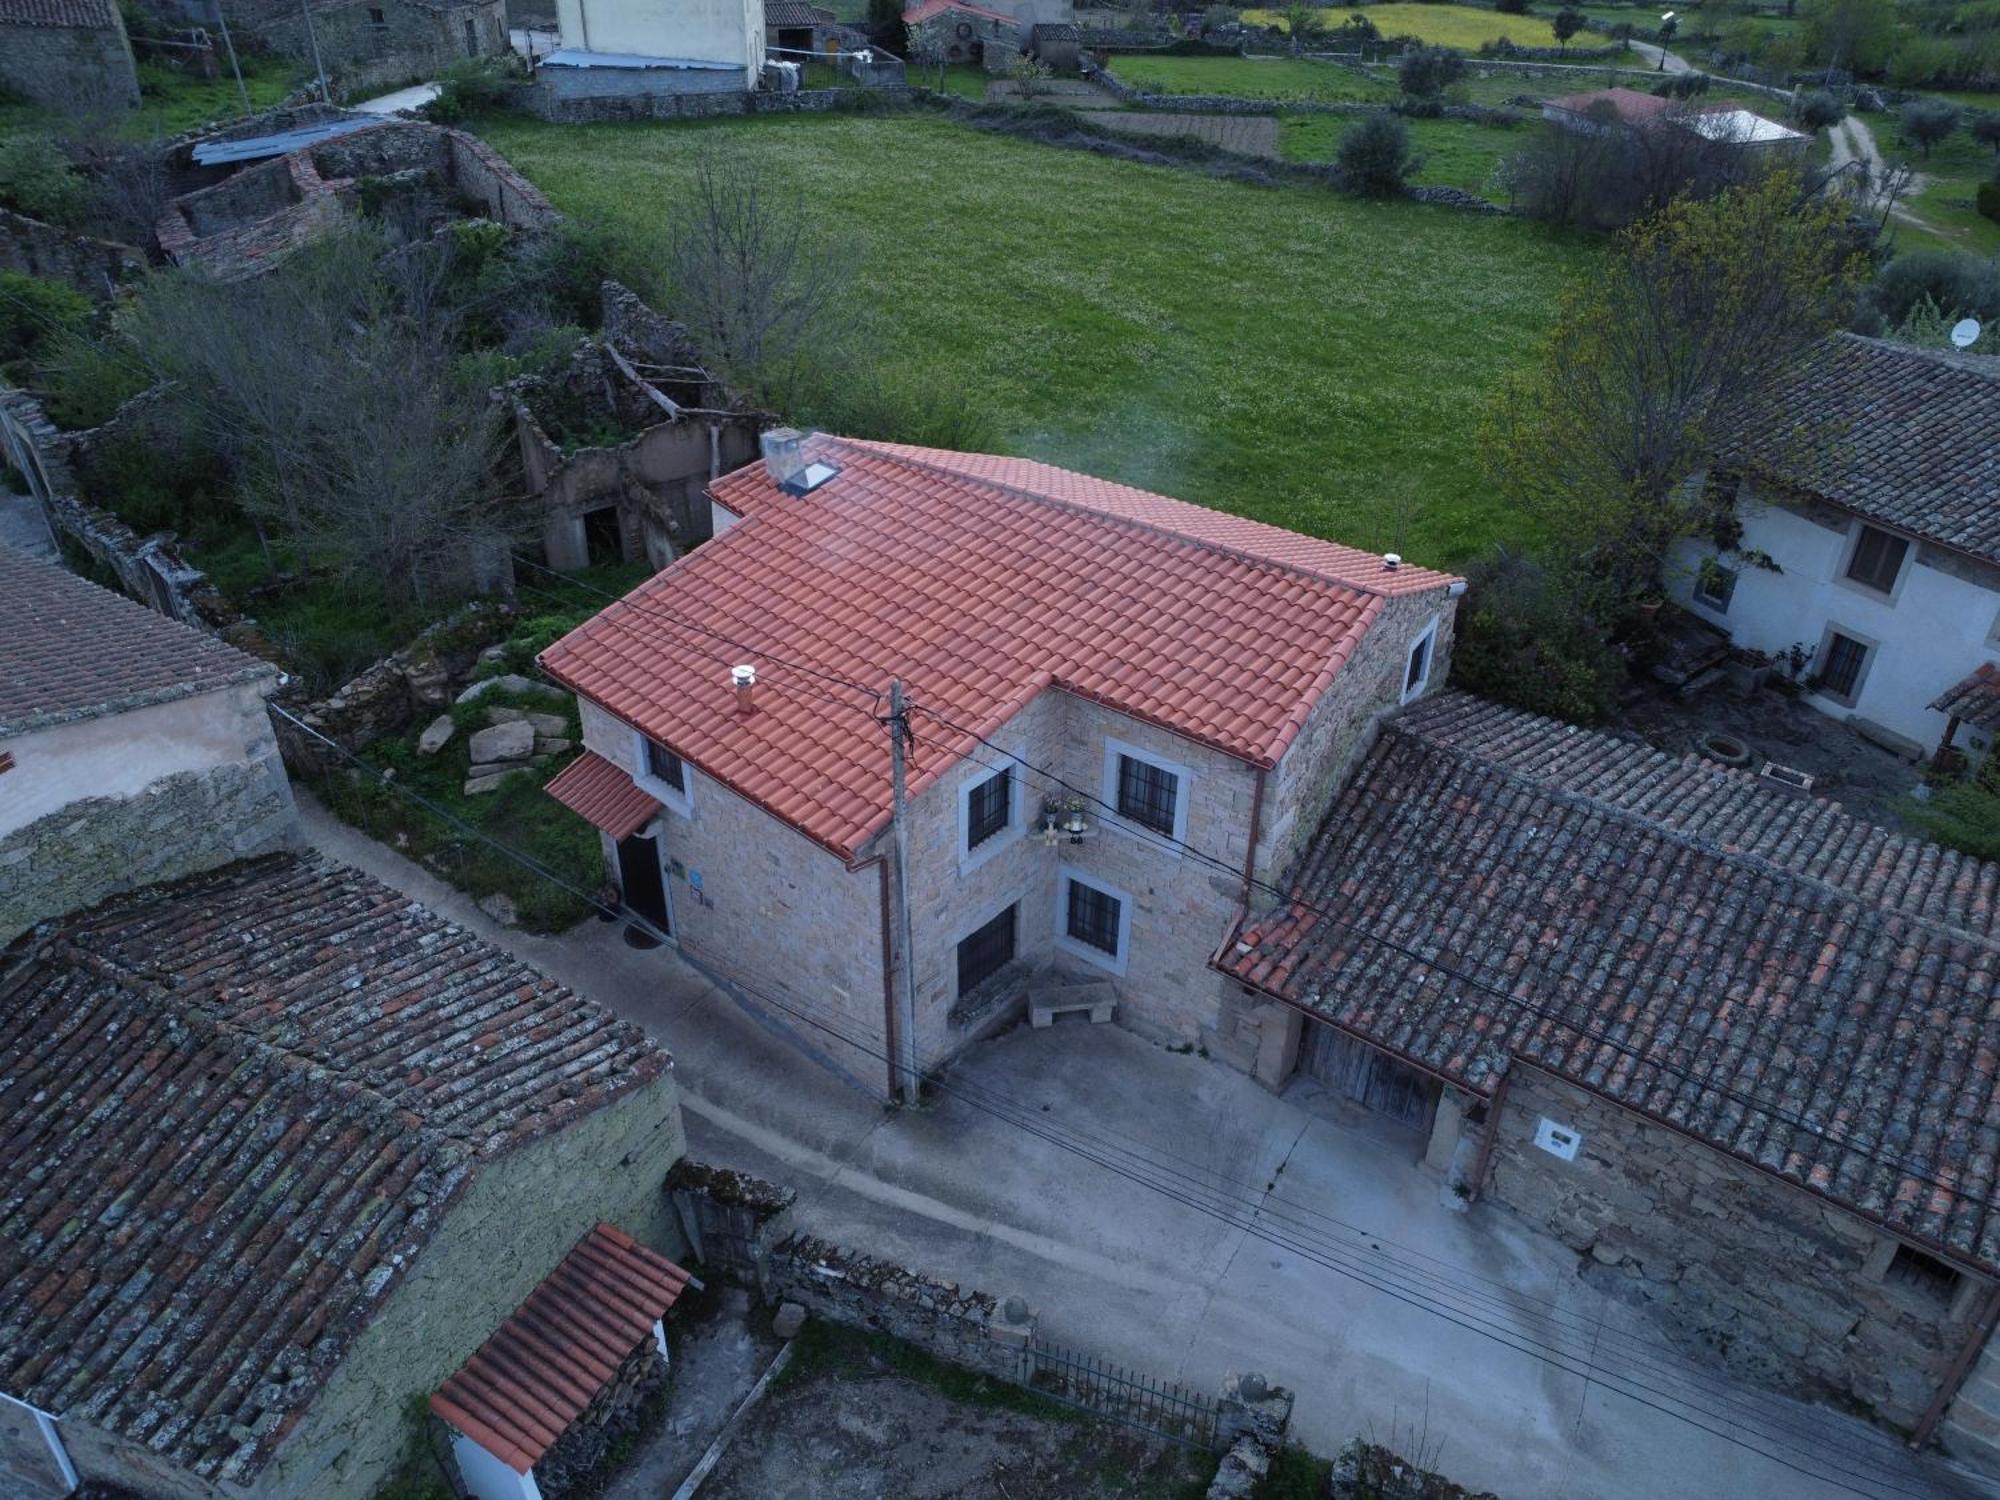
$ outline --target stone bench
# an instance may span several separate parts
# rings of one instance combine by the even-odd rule
[[[1092,1024],[1108,1024],[1114,1017],[1117,1000],[1115,988],[1107,981],[1039,990],[1029,997],[1029,1013],[1032,1027],[1039,1029],[1051,1026],[1058,1015],[1085,1013]]]

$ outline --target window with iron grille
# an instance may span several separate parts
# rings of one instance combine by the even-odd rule
[[[684,763],[678,755],[649,739],[645,740],[646,771],[649,775],[677,792],[685,792]]]
[[[970,851],[1009,827],[1012,813],[1012,775],[1009,767],[975,786],[969,793],[966,818],[966,849]]]
[[[1908,540],[1872,527],[1862,526],[1847,571],[1847,578],[1866,587],[1886,594],[1892,592],[1908,549]]]
[[[1408,661],[1404,694],[1406,698],[1421,690],[1428,681],[1433,636],[1427,632],[1412,648]]]
[[[1116,806],[1121,817],[1171,837],[1175,833],[1179,778],[1174,772],[1128,755],[1120,755]]]
[[[1852,699],[1869,650],[1860,642],[1834,631],[1829,636],[1819,677],[1820,691],[1832,696]]]
[[[1108,893],[1073,879],[1068,884],[1066,931],[1070,938],[1114,956],[1119,954],[1122,911],[1122,901]]]
[[[957,946],[957,993],[962,998],[1013,959],[1016,953],[1017,905],[1010,905],[997,916],[961,940]]]

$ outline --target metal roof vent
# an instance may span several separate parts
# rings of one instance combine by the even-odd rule
[[[738,712],[744,714],[752,713],[754,706],[754,690],[756,682],[756,672],[753,664],[734,665],[731,670],[731,678]]]
[[[837,466],[823,461],[808,459],[805,450],[806,436],[795,428],[782,427],[765,431],[759,439],[768,475],[786,493],[801,497],[818,488],[840,472]]]
[[[1384,554],[1382,560],[1384,568],[1389,571],[1396,571],[1400,566],[1402,560],[1399,554],[1392,552]]]

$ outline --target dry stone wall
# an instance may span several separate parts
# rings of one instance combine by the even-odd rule
[[[1969,1337],[1987,1282],[1967,1274],[1952,1294],[1940,1296],[1884,1277],[1895,1242],[1859,1217],[1517,1061],[1498,1130],[1486,1193],[1579,1252],[1584,1274],[1651,1311],[1678,1342],[1752,1383],[1867,1411],[1905,1431],[1919,1420]],[[1564,1161],[1534,1144],[1544,1117],[1581,1135],[1575,1160]]]
[[[120,283],[145,269],[145,255],[134,246],[98,239],[49,224],[0,207],[0,269],[62,282],[100,301],[112,296]]]
[[[914,95],[908,85],[888,85],[865,89],[802,90],[792,93],[732,91],[684,94],[640,94],[567,99],[538,84],[515,91],[512,105],[551,123],[574,124],[624,120],[657,120],[769,114],[829,112],[861,108],[878,101],[905,101]]]

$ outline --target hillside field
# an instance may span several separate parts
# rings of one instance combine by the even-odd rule
[[[1472,445],[1479,414],[1502,373],[1527,358],[1550,318],[1557,290],[1597,253],[1528,225],[1403,202],[1365,204],[1316,188],[1251,186],[983,133],[938,117],[890,115],[779,117],[698,125],[551,126],[511,116],[481,126],[569,215],[606,224],[632,249],[655,259],[700,147],[738,152],[826,232],[861,244],[850,304],[868,323],[883,373],[905,396],[973,413],[994,446],[1419,561],[1456,564],[1519,530],[1480,477]],[[838,390],[809,394],[793,408],[800,419],[832,426],[842,415]]]

